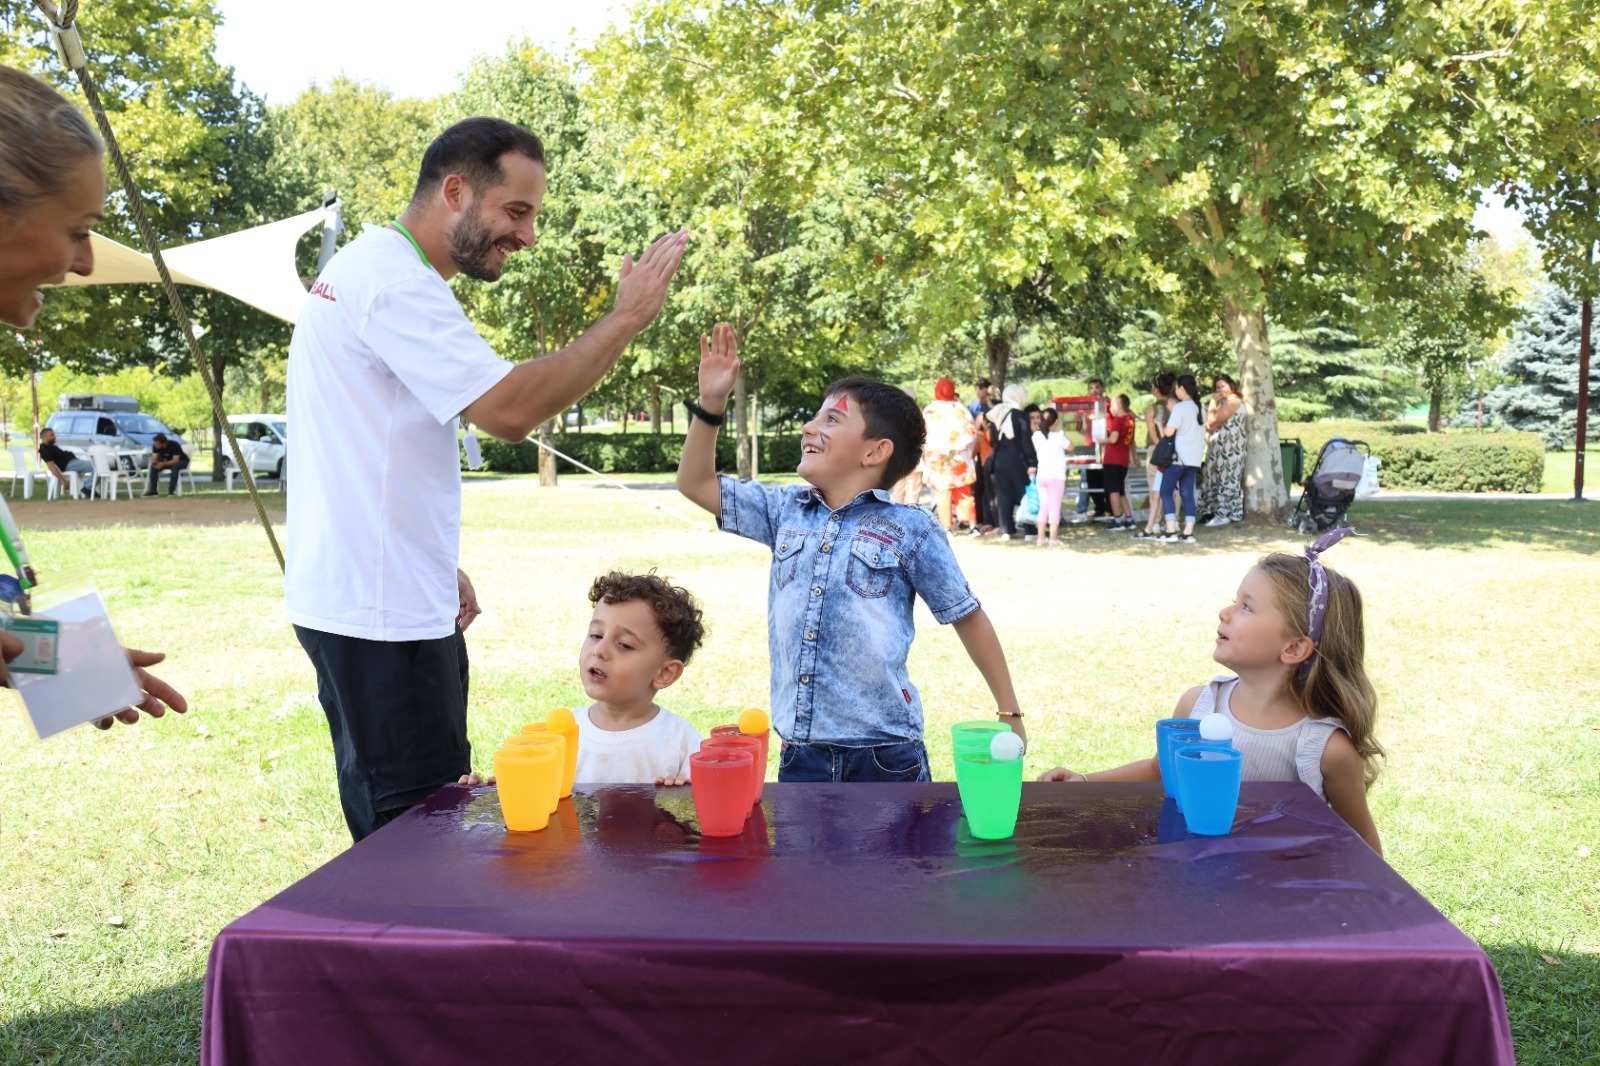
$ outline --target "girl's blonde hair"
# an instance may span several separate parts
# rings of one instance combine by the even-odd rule
[[[103,145],[80,110],[48,84],[18,69],[0,65],[0,220],[13,221],[30,208],[60,191],[84,157],[101,157]]]
[[[1365,765],[1365,782],[1369,789],[1379,774],[1379,761],[1386,753],[1376,738],[1377,696],[1364,670],[1364,624],[1362,596],[1352,581],[1324,565],[1328,589],[1328,602],[1320,639],[1307,673],[1291,672],[1290,689],[1307,715],[1319,718],[1337,717],[1346,728]],[[1291,637],[1309,637],[1310,562],[1303,556],[1275,552],[1262,558],[1256,566],[1271,580],[1275,600]]]

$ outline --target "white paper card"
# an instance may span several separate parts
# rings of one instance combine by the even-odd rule
[[[468,468],[472,470],[480,469],[483,465],[480,443],[475,431],[468,430],[464,435],[462,441]]]
[[[12,673],[12,682],[21,696],[35,734],[42,739],[122,710],[142,699],[139,685],[91,578],[83,573],[62,575],[34,592],[32,617],[50,619],[59,623],[57,672],[53,674]]]

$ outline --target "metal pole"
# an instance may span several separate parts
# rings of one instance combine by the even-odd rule
[[[1584,501],[1584,479],[1589,397],[1588,385],[1591,354],[1591,335],[1593,319],[1593,299],[1587,296],[1582,302],[1576,440],[1573,502]]]

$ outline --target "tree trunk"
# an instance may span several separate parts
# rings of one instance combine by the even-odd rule
[[[662,406],[660,386],[658,381],[652,380],[650,387],[651,432],[659,435],[662,430]]]
[[[753,475],[753,466],[750,453],[750,441],[748,433],[748,400],[746,376],[741,370],[736,379],[735,396],[735,416],[737,475],[740,480],[750,480]]]
[[[230,454],[226,433],[217,412],[213,410],[212,414],[214,433],[212,482],[224,480],[224,457]],[[211,368],[218,396],[225,398],[225,374],[227,362],[226,355],[214,354],[211,358]]]
[[[992,395],[998,404],[1000,393],[1004,390],[1012,349],[1012,335],[1008,332],[991,335],[986,342],[986,358],[987,370],[986,375],[992,384]]]
[[[556,487],[557,483],[556,457],[544,447],[539,449],[538,463],[539,483],[541,487]],[[538,431],[540,443],[548,447],[553,446],[556,419],[552,418],[541,424]]]
[[[1442,423],[1442,416],[1443,394],[1441,388],[1435,387],[1431,392],[1427,427],[1429,433],[1437,433],[1441,431]]]
[[[1574,480],[1574,501],[1583,500],[1589,397],[1588,387],[1592,349],[1593,302],[1591,298],[1584,298],[1581,308],[1580,349]]]
[[[1264,310],[1243,308],[1230,300],[1225,303],[1224,316],[1227,328],[1234,342],[1244,400],[1248,408],[1245,472],[1245,507],[1248,512],[1276,514],[1286,505],[1288,497],[1284,486],[1273,373]]]
[[[751,389],[751,431],[750,435],[751,473],[751,479],[757,479],[760,475],[759,444],[761,429],[761,412],[759,394],[759,389]]]

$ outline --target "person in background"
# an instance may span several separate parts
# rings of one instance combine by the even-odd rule
[[[148,487],[142,495],[148,497],[157,496],[160,476],[163,471],[170,471],[168,496],[177,495],[180,474],[189,464],[189,458],[180,445],[169,439],[164,433],[156,433],[153,438]]]
[[[990,409],[985,416],[990,426],[994,449],[992,467],[995,490],[996,517],[1001,540],[1009,541],[1016,535],[1015,512],[1025,493],[1028,479],[1037,473],[1037,461],[1023,408],[1027,402],[1027,390],[1019,385],[1009,385],[1003,391],[1001,404]]]
[[[1039,433],[1041,422],[1041,409],[1039,405],[1035,403],[1029,403],[1023,409],[1029,420],[1029,430],[1030,434]]]
[[[1040,496],[1040,512],[1037,529],[1036,546],[1059,547],[1058,532],[1067,474],[1067,437],[1058,427],[1059,415],[1053,406],[1041,412],[1039,429],[1033,434],[1032,441],[1038,464],[1037,476]],[[1045,536],[1048,527],[1048,542]]]
[[[1126,478],[1131,459],[1136,423],[1129,410],[1129,398],[1123,393],[1114,398],[1107,420],[1107,431],[1103,451],[1103,481],[1113,519],[1110,529],[1119,531],[1132,530],[1136,525],[1126,493]]]
[[[967,407],[972,418],[975,436],[974,453],[976,475],[972,487],[976,513],[976,523],[971,531],[972,535],[994,531],[996,527],[996,515],[995,488],[992,469],[993,439],[985,416],[992,406],[992,384],[988,378],[978,378],[975,383],[976,400]]]
[[[976,474],[973,447],[976,437],[974,424],[967,409],[956,400],[953,382],[945,376],[934,384],[934,400],[922,411],[927,435],[922,458],[923,476],[932,493],[940,526],[952,534],[961,520],[976,528],[971,489]]]
[[[1204,454],[1204,419],[1197,401],[1198,387],[1194,377],[1188,373],[1178,376],[1175,391],[1176,402],[1171,411],[1163,433],[1174,440],[1178,459],[1163,472],[1161,495],[1165,511],[1165,543],[1195,544],[1193,533],[1197,514],[1195,482]],[[1184,523],[1181,533],[1177,527],[1177,512],[1172,501],[1175,493],[1181,498]]]
[[[924,478],[922,464],[918,464],[915,468],[898,481],[891,491],[892,502],[912,506],[920,506]],[[902,391],[910,398],[915,399],[915,388],[902,386]]]
[[[101,158],[104,148],[80,111],[49,85],[20,70],[0,64],[0,322],[20,328],[30,327],[43,305],[42,286],[60,284],[68,274],[91,275],[94,265],[90,233],[103,216],[106,185]],[[181,692],[145,670],[165,659],[164,653],[125,649],[144,697],[139,704],[94,722],[105,730],[115,721],[137,724],[141,712],[161,718],[168,708],[183,714],[189,707]],[[24,650],[19,638],[0,631],[0,659],[8,663]],[[0,683],[9,683],[9,675],[0,661]]]
[[[1109,512],[1105,495],[1102,471],[1085,468],[1080,471],[1080,483],[1073,523],[1089,521],[1089,508],[1092,500],[1094,520],[1108,518]],[[1093,411],[1082,414],[1081,428],[1084,436],[1084,446],[1091,455],[1096,451],[1096,443],[1093,439]],[[1104,382],[1096,378],[1088,382],[1089,395],[1099,402],[1104,400]]]
[[[1150,387],[1154,400],[1144,411],[1148,449],[1146,461],[1147,483],[1149,487],[1147,518],[1144,528],[1135,533],[1135,539],[1155,539],[1161,536],[1161,522],[1165,510],[1172,502],[1170,498],[1163,504],[1161,489],[1161,470],[1152,460],[1156,444],[1161,438],[1172,407],[1176,403],[1173,393],[1176,383],[1176,376],[1170,372],[1161,372],[1152,379]]]
[[[49,474],[57,479],[63,492],[70,491],[69,479],[64,474],[74,472],[86,474],[85,482],[80,490],[80,495],[86,498],[92,496],[95,475],[93,464],[88,459],[79,457],[74,453],[57,445],[55,430],[45,427],[40,432],[38,456]]]
[[[1223,373],[1216,377],[1212,396],[1206,414],[1207,450],[1200,477],[1199,511],[1202,517],[1209,516],[1207,526],[1216,527],[1244,520],[1243,472],[1247,443],[1243,401],[1235,380]]]

